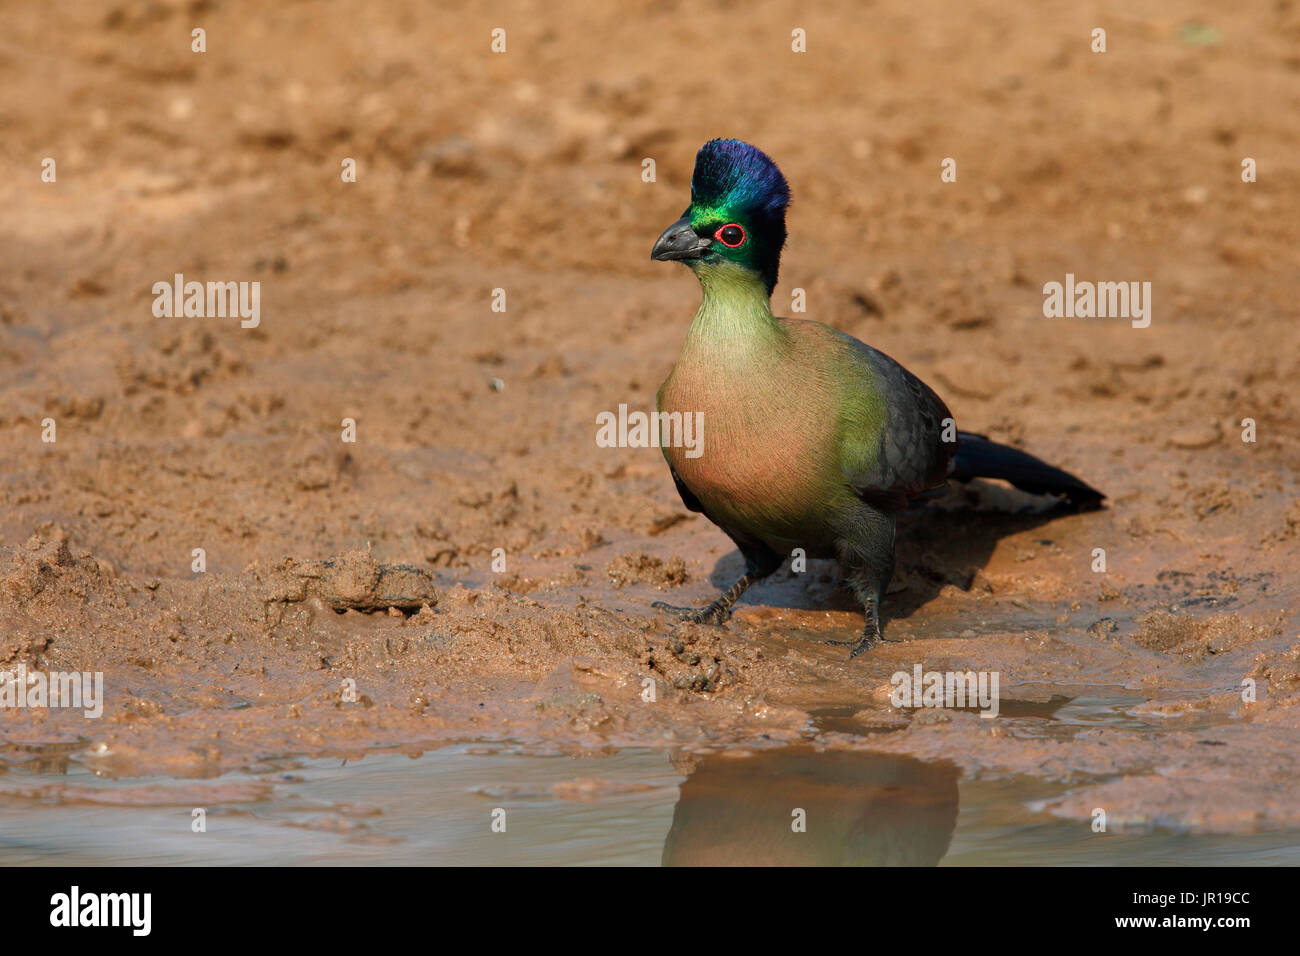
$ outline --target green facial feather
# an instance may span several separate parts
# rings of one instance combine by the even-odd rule
[[[763,153],[750,145],[734,140],[712,140],[699,150],[692,179],[692,202],[686,213],[696,234],[713,240],[709,251],[701,261],[713,264],[728,261],[760,274],[770,295],[777,281],[781,251],[786,238],[785,213],[789,200],[788,185],[776,165]],[[744,241],[734,249],[716,238],[717,229],[735,223],[745,231]]]

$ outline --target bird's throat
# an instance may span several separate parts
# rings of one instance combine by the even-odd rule
[[[683,354],[700,349],[735,359],[746,353],[780,348],[786,335],[772,312],[766,284],[761,274],[730,263],[716,264],[700,263],[694,269],[702,288],[702,301],[688,333]]]

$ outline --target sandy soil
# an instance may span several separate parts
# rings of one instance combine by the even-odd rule
[[[109,699],[98,722],[67,711],[8,710],[0,723],[7,760],[25,760],[57,743],[108,774],[212,775],[267,754],[426,746],[457,738],[513,738],[535,748],[599,754],[626,743],[680,748],[686,754],[798,741],[950,760],[969,773],[1023,773],[1072,785],[1052,811],[1083,820],[1098,805],[1123,824],[1231,831],[1300,826],[1300,666],[1294,573],[1300,552],[1296,297],[1300,260],[1300,4],[1137,3],[1082,10],[1077,4],[907,3],[635,3],[616,11],[560,1],[451,13],[417,3],[123,2],[6,5],[0,26],[0,665],[104,672]],[[717,134],[752,140],[780,161],[796,193],[777,306],[805,288],[809,313],[891,353],[942,393],[963,427],[1023,446],[1078,473],[1111,495],[1106,511],[1054,518],[1002,488],[975,489],[907,518],[885,646],[853,662],[821,640],[856,633],[860,619],[820,563],[752,590],[727,628],[671,627],[650,601],[702,602],[740,566],[726,537],[680,504],[658,450],[596,447],[597,412],[648,406],[674,360],[698,297],[687,271],[647,259],[652,240],[685,206],[694,150]],[[1004,698],[1039,702],[1078,687],[1130,687],[1148,700],[1125,719],[1055,736],[1021,734],[967,712],[892,710],[888,678],[920,662],[927,669],[998,670]],[[1066,275],[1153,283],[1153,323],[1043,317],[1041,287]],[[187,279],[261,282],[261,322],[153,316],[153,282]],[[1108,53],[1089,52],[1094,26],[1108,28]],[[490,30],[507,28],[508,53],[490,53]],[[958,182],[940,182],[942,158],[957,158]],[[1241,182],[1242,157],[1258,161],[1258,183]],[[790,52],[792,28],[807,30],[808,53]],[[193,27],[207,29],[207,53],[190,52]],[[340,181],[344,157],[358,160],[357,182]],[[1258,681],[1259,701],[1242,703],[1243,679]],[[57,160],[57,182],[40,181],[45,156]],[[1093,548],[1106,549],[1108,572],[1091,571]],[[357,421],[357,442],[341,441],[342,419]],[[1257,422],[1257,442],[1239,440],[1245,417]]]

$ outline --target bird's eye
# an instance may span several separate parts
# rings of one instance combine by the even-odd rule
[[[746,240],[746,234],[744,230],[740,225],[734,223],[721,226],[715,233],[715,238],[730,248],[736,248],[744,244]]]

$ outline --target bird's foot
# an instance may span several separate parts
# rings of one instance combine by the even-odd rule
[[[857,640],[827,640],[823,643],[835,646],[848,646],[852,648],[849,657],[850,661],[868,650],[882,643],[883,639],[879,633],[868,626]]]
[[[703,608],[698,608],[672,605],[661,601],[654,601],[651,606],[657,609],[664,610],[679,616],[682,622],[719,626],[726,623],[731,618],[731,610],[729,605],[723,605],[721,601],[716,601]]]
[[[849,656],[850,660],[883,642],[883,636],[876,605],[870,602],[866,609],[866,621],[863,632],[858,639],[849,641],[831,640],[825,640],[826,644],[836,646],[848,646],[852,648]]]
[[[675,606],[659,601],[652,602],[653,607],[678,614],[683,622],[688,622],[718,626],[726,623],[731,617],[732,608],[739,598],[756,578],[753,572],[748,571],[707,607],[699,608]]]

